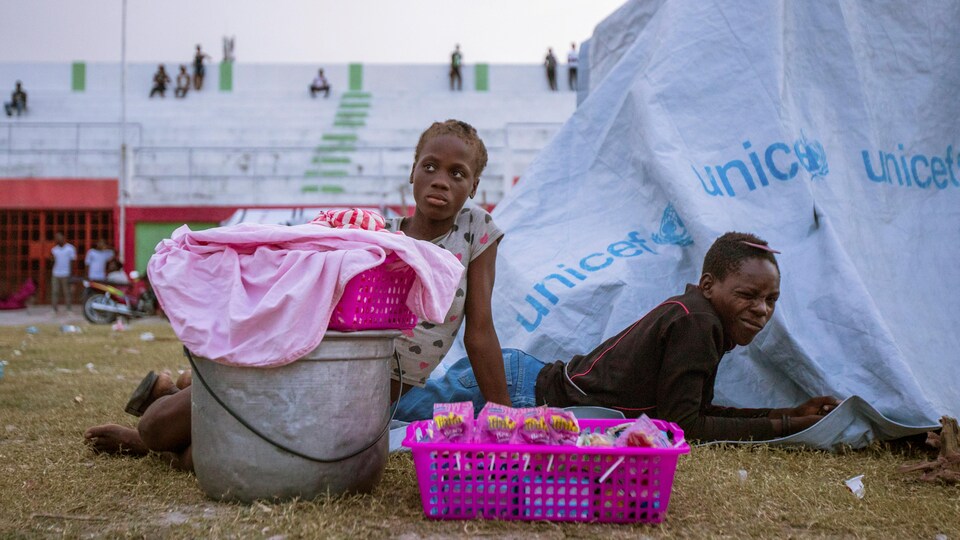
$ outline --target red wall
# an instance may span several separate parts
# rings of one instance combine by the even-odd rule
[[[19,178],[17,179],[0,179],[0,208],[9,209],[28,209],[32,210],[49,209],[112,209],[117,206],[118,196],[118,184],[116,179],[51,179]]]

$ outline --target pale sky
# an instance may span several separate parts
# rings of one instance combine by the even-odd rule
[[[191,58],[197,43],[218,62],[222,57],[222,36],[235,35],[237,62],[348,63],[447,63],[454,44],[460,43],[465,63],[541,63],[548,47],[552,46],[563,63],[571,42],[580,42],[590,37],[596,25],[627,0],[127,0],[127,62],[178,61]],[[118,62],[121,57],[121,0],[0,0],[0,62]]]

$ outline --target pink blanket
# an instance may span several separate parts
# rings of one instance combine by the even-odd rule
[[[171,239],[162,240],[148,265],[148,277],[177,336],[193,353],[223,364],[251,367],[271,367],[291,363],[316,347],[322,340],[332,312],[342,294],[345,284],[354,276],[381,263],[390,249],[415,270],[416,276],[406,304],[422,321],[441,322],[450,308],[464,267],[451,253],[428,242],[415,240],[400,234],[352,229],[333,229],[310,224],[294,226],[241,224],[193,232],[185,225],[175,230]]]

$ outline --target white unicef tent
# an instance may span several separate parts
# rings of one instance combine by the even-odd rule
[[[821,393],[850,398],[836,415],[788,441],[828,447],[906,435],[936,425],[940,414],[960,415],[960,289],[952,278],[960,265],[960,100],[960,36],[952,23],[960,19],[960,3],[953,1],[857,2],[853,1],[669,2],[629,1],[600,25],[581,53],[586,78],[579,108],[493,214],[507,234],[500,248],[494,301],[495,323],[503,346],[521,348],[548,362],[586,352],[698,278],[703,255],[716,237],[728,230],[755,232],[781,251],[782,295],[774,319],[749,347],[739,347],[723,360],[716,403],[740,406],[789,406]]]

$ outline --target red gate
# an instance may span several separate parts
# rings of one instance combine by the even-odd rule
[[[82,260],[87,250],[96,246],[98,239],[104,238],[110,246],[115,244],[113,210],[38,210],[0,209],[0,299],[20,288],[29,277],[38,285],[35,303],[45,303],[49,302],[49,283],[51,275],[52,258],[50,250],[54,244],[54,235],[58,232],[63,233],[67,242],[73,244],[77,251],[77,261],[73,268],[73,275],[79,279],[87,273]],[[78,300],[81,286],[73,286],[74,300]]]

